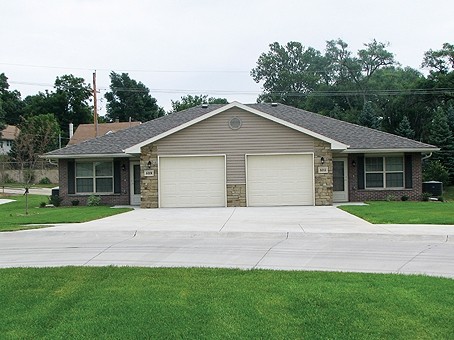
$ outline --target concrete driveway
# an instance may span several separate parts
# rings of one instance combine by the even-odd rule
[[[162,267],[183,266],[285,269],[298,270],[317,270],[392,273],[421,273],[438,276],[454,277],[454,226],[413,226],[373,225],[333,207],[274,207],[267,208],[152,209],[140,209],[127,213],[87,223],[59,225],[49,228],[0,234],[0,267],[82,265],[86,266],[117,265]]]

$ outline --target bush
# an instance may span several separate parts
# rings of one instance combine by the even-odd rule
[[[423,169],[423,181],[437,181],[442,182],[444,187],[448,186],[449,182],[449,173],[445,166],[438,160],[432,160],[424,164]]]
[[[41,202],[40,204],[40,208],[44,208],[46,206],[46,202]]]
[[[422,195],[422,200],[425,201],[429,201],[429,199],[432,195],[432,194],[427,192],[423,192]]]
[[[397,199],[398,198],[394,195],[391,194],[386,196],[386,201],[390,202],[391,201],[396,201]]]
[[[49,178],[47,177],[42,178],[39,182],[39,184],[51,184],[51,182]]]
[[[405,195],[404,194],[401,198],[401,201],[408,201],[409,200],[409,196]]]
[[[439,196],[437,199],[439,200],[437,201],[444,202],[444,197],[443,196]]]
[[[73,200],[71,201],[72,205],[73,206],[78,206],[79,204],[79,200]]]
[[[62,197],[61,199],[60,197],[56,195],[52,195],[50,196],[49,197],[49,203],[55,206],[55,207],[59,207],[62,201]]]
[[[91,195],[90,195],[87,200],[87,206],[99,206],[101,202],[101,198],[99,196]]]

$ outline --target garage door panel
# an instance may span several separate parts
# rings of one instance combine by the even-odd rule
[[[249,155],[247,158],[247,180],[248,206],[268,206],[291,205],[313,205],[313,184],[313,159],[312,155]]]
[[[188,157],[160,157],[160,207],[220,207],[225,206],[225,160],[224,156],[192,156]]]

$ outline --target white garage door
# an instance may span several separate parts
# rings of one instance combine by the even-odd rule
[[[226,198],[225,192],[226,188],[225,179],[225,156],[191,156],[189,157],[160,157],[159,162],[159,183],[160,207],[224,207]]]
[[[272,206],[295,205],[314,205],[314,194],[313,155],[247,155],[247,194],[248,206]]]

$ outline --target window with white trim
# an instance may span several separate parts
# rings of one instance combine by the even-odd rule
[[[102,162],[76,162],[75,170],[76,180],[76,193],[113,193],[113,161],[104,161]]]
[[[365,157],[365,176],[366,188],[404,188],[404,158],[401,156],[389,156],[387,157]]]

